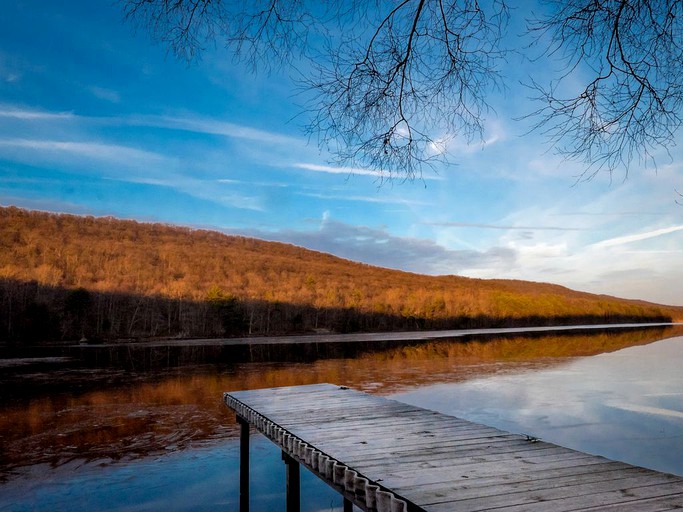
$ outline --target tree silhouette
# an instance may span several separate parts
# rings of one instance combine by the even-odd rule
[[[464,137],[468,142],[482,137],[484,117],[490,109],[486,97],[502,84],[501,65],[511,48],[506,48],[510,13],[506,0],[427,0],[318,2],[302,0],[256,0],[249,2],[210,0],[124,0],[126,18],[164,42],[176,56],[191,60],[199,57],[206,43],[224,40],[237,57],[257,68],[306,62],[305,71],[293,70],[307,88],[316,92],[310,106],[309,131],[343,163],[374,169],[383,178],[419,178],[424,167],[446,158],[449,140]],[[565,71],[547,83],[529,78],[541,106],[529,115],[561,155],[585,162],[587,179],[602,169],[627,171],[634,162],[648,161],[657,150],[671,147],[681,122],[683,44],[683,3],[678,0],[550,0],[543,5],[546,13],[528,22],[528,32],[547,45],[541,53],[566,59]],[[577,93],[561,94],[563,84],[571,80],[581,82]]]
[[[681,111],[683,104],[683,2],[675,0],[610,0],[606,1],[566,0],[554,2],[555,10],[550,17],[535,20],[530,27],[533,32],[550,37],[552,43],[546,51],[551,54],[560,53],[566,60],[568,72],[546,87],[534,84],[544,105],[535,113],[538,121],[537,127],[545,131],[561,152],[571,158],[583,160],[588,165],[583,177],[591,178],[601,169],[628,168],[636,157],[641,163],[652,158],[653,151],[673,146],[675,133],[681,125]],[[579,67],[590,70],[577,93],[563,97],[555,91],[559,83]]]
[[[30,344],[49,340],[87,340],[91,343],[106,339],[149,337],[209,337],[254,334],[271,335],[332,330],[340,332],[467,328],[505,326],[683,320],[683,309],[575,291],[557,285],[519,281],[474,279],[457,276],[429,276],[375,267],[284,244],[179,227],[103,218],[81,217],[0,207],[0,241],[13,241],[0,246],[0,343]],[[47,266],[59,270],[57,279],[41,270]]]

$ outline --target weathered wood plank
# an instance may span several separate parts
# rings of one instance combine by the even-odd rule
[[[622,505],[648,498],[666,498],[676,494],[681,488],[680,483],[665,484],[640,487],[628,487],[610,490],[603,492],[594,492],[587,494],[574,494],[557,499],[544,500],[540,499],[536,502],[528,502],[517,504],[506,502],[502,505],[506,512],[571,512],[581,510],[590,507],[603,507],[609,505]],[[442,512],[460,510],[461,502],[427,507],[430,512]],[[489,504],[483,503],[480,507],[470,510],[486,510],[491,508]],[[679,509],[683,502],[678,502]],[[621,506],[616,509],[621,510]],[[580,492],[577,488],[576,492]]]
[[[582,508],[581,511],[590,512],[600,511],[603,512],[661,512],[666,511],[681,510],[683,501],[683,493],[667,496],[665,497],[657,497],[649,499],[635,500],[628,503],[621,503],[610,505],[599,505],[594,507]]]
[[[441,510],[440,506],[444,504],[461,512],[476,512],[498,507],[508,509],[513,505],[517,507],[531,505],[536,506],[540,503],[551,502],[565,503],[567,499],[571,499],[578,496],[590,496],[617,492],[622,493],[624,489],[656,488],[672,482],[670,475],[659,474],[655,476],[638,474],[632,476],[628,473],[621,475],[612,474],[602,479],[584,479],[580,482],[577,478],[568,477],[551,482],[545,480],[540,483],[536,482],[528,482],[524,485],[511,487],[503,486],[486,490],[479,488],[477,493],[458,493],[457,499],[441,498],[436,498],[432,501],[428,500],[419,504],[432,510]],[[570,504],[575,507],[575,502]]]
[[[419,491],[426,495],[430,493],[441,496],[445,493],[452,493],[457,492],[457,497],[467,497],[469,493],[487,492],[485,488],[506,485],[515,488],[526,483],[540,486],[544,485],[544,481],[557,482],[566,477],[576,478],[578,482],[586,478],[602,478],[604,474],[611,473],[622,474],[622,472],[641,471],[643,468],[636,468],[622,463],[609,461],[598,464],[584,464],[546,470],[540,478],[538,472],[534,469],[523,472],[510,473],[506,472],[498,475],[473,479],[465,476],[459,476],[454,473],[444,472],[441,478],[431,484],[415,485],[411,482],[405,486],[396,486],[395,491],[409,493]]]
[[[446,471],[470,478],[481,475],[483,471],[490,473],[497,470],[502,472],[511,471],[520,471],[532,466],[538,471],[580,463],[587,460],[585,456],[576,455],[570,459],[564,458],[558,459],[558,452],[544,450],[537,453],[516,456],[510,453],[500,454],[492,453],[482,456],[472,456],[466,457],[459,461],[442,456],[437,463],[432,465],[422,464],[417,455],[404,459],[386,459],[385,464],[374,462],[370,465],[364,463],[360,457],[346,458],[347,462],[365,473],[376,472],[383,472],[385,481],[391,480],[399,482],[405,480],[418,482],[422,485],[426,483],[432,483]],[[423,460],[429,460],[430,454],[425,452]],[[404,469],[403,464],[409,465]]]
[[[473,454],[482,453],[488,450],[497,450],[501,453],[513,451],[531,451],[548,447],[540,444],[531,445],[525,440],[513,435],[502,435],[467,438],[456,436],[445,436],[439,439],[439,446],[445,454],[459,455],[469,451]],[[413,442],[412,439],[398,438],[393,442],[390,438],[371,443],[372,439],[366,436],[360,436],[347,440],[335,440],[325,444],[340,449],[347,449],[351,451],[355,449],[362,450],[362,459],[368,463],[374,460],[384,461],[388,452],[395,454],[401,453],[407,455],[411,453],[421,454],[426,450],[434,447],[433,440],[417,440]],[[306,436],[306,440],[313,444],[326,441],[324,437],[310,437]]]
[[[338,438],[326,440],[325,436],[318,435],[314,436],[308,436],[306,431],[294,430],[296,432],[300,432],[309,439],[324,442],[329,445],[338,446],[341,448],[355,446],[369,440],[373,440],[373,446],[380,450],[387,448],[394,448],[398,449],[403,446],[415,447],[419,450],[419,446],[434,446],[434,439],[438,440],[453,446],[460,444],[484,444],[488,442],[494,442],[498,440],[505,439],[512,441],[510,437],[498,431],[492,431],[472,430],[459,433],[454,431],[447,435],[430,438],[432,442],[428,443],[423,440],[418,443],[413,443],[411,438],[396,431],[388,429],[375,432],[384,439],[375,443],[375,437],[366,433],[361,430],[349,429],[349,439]],[[389,440],[396,439],[394,443],[387,442],[387,437]]]
[[[397,511],[479,511],[496,509],[508,511],[552,512],[582,510],[615,510],[652,512],[683,508],[683,478],[636,467],[503,431],[394,401],[327,384],[246,391],[226,394],[226,402],[251,420],[290,456],[299,461],[340,492],[347,502],[352,502],[364,510]]]

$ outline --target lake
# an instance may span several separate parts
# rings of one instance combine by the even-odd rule
[[[203,364],[142,371],[132,369],[87,367],[57,360],[38,365],[0,367],[0,511],[49,510],[236,510],[238,497],[238,431],[233,414],[221,403],[223,391],[332,382],[518,433],[528,434],[568,447],[683,476],[683,326],[560,334],[542,333],[418,342],[372,350],[366,343],[340,357],[318,359],[309,353],[299,361]],[[252,436],[252,510],[284,511],[284,466],[274,445],[259,435]],[[302,510],[315,511],[341,510],[341,498],[318,479],[304,470],[302,474]]]

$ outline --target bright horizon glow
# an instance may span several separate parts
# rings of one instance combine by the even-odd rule
[[[436,141],[434,153],[447,153],[453,165],[438,165],[413,182],[385,181],[389,174],[340,164],[304,134],[305,114],[296,103],[295,86],[284,71],[252,75],[245,66],[235,65],[220,43],[208,50],[201,61],[188,65],[168,55],[165,48],[123,24],[120,6],[78,0],[62,5],[28,0],[7,5],[0,26],[0,204],[39,210],[116,217],[202,228],[290,243],[368,264],[427,274],[544,281],[584,291],[683,306],[683,208],[676,190],[683,190],[682,144],[672,150],[672,159],[658,154],[658,169],[632,167],[628,179],[601,173],[589,182],[576,182],[584,167],[555,156],[539,134],[528,133],[529,123],[514,120],[534,109],[528,90],[518,85],[530,70],[541,81],[546,67],[513,56],[505,70],[507,90],[491,97],[492,107],[481,142],[445,135]]]

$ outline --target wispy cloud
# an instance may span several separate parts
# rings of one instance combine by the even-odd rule
[[[23,149],[42,152],[64,153],[90,159],[113,161],[120,163],[130,163],[143,161],[161,163],[169,159],[165,156],[160,154],[123,145],[86,141],[65,141],[12,138],[0,139],[0,147]]]
[[[378,171],[359,168],[324,165],[309,163],[294,163],[292,167],[303,170],[317,172],[333,174],[340,174],[349,176],[354,175],[364,175],[378,177],[388,177],[388,173],[382,171]]]
[[[605,405],[626,411],[646,414],[649,415],[655,415],[683,419],[683,412],[673,409],[628,403],[629,402],[609,402]]]
[[[119,92],[115,90],[107,88],[96,86],[88,87],[89,92],[99,99],[102,99],[111,103],[119,103],[121,100],[121,96]]]
[[[173,189],[190,196],[233,208],[261,212],[265,211],[261,198],[255,195],[243,194],[229,190],[225,191],[216,188],[214,180],[207,181],[179,175],[172,173],[167,173],[162,178],[139,176],[111,176],[104,178],[105,180],[162,187]]]
[[[17,59],[4,52],[0,51],[0,81],[10,84],[16,84],[23,78],[23,71],[16,61]]]
[[[28,120],[75,120],[100,124],[144,126],[212,135],[285,145],[305,145],[302,139],[251,127],[210,118],[191,116],[134,115],[115,117],[80,116],[70,112],[54,112],[43,110],[26,108],[14,105],[0,104],[0,117]],[[89,92],[98,97],[114,103],[121,102],[120,94],[116,90],[93,86],[88,88]]]
[[[423,206],[429,204],[425,202],[388,197],[378,196],[369,196],[347,195],[342,194],[338,195],[307,192],[297,192],[297,195],[319,199],[341,201],[364,202],[370,203],[400,205]]]
[[[616,246],[658,237],[680,231],[683,231],[683,225],[676,226],[672,226],[667,228],[663,228],[641,233],[612,238],[593,244],[593,248],[603,248]]]
[[[291,165],[291,167],[298,169],[315,172],[333,174],[339,174],[349,176],[355,175],[370,176],[386,179],[390,177],[390,173],[383,170],[372,170],[355,167],[335,166],[316,164],[314,163],[298,162]],[[424,175],[419,179],[424,180],[442,180],[442,177],[435,175]]]
[[[212,198],[221,204],[235,208],[259,212],[265,212],[266,208],[263,206],[261,198],[257,196],[252,196],[235,193],[225,193]]]
[[[498,121],[488,121],[486,129],[482,139],[472,140],[451,134],[435,139],[430,146],[430,152],[433,154],[442,154],[449,153],[460,156],[474,154],[494,145],[506,139],[506,133],[502,124]]]
[[[440,223],[424,223],[430,225],[443,227],[466,228],[491,229],[498,230],[521,230],[526,231],[535,230],[558,231],[580,231],[586,229],[584,228],[553,226],[531,226],[503,225],[480,223],[456,222],[444,222]]]
[[[303,140],[297,138],[233,123],[208,118],[172,116],[133,116],[128,118],[122,118],[121,121],[131,124],[156,127],[229,137],[269,143],[288,145],[294,144],[301,145]]]
[[[37,199],[16,196],[0,195],[0,206],[16,206],[34,210],[50,212],[63,212],[77,214],[89,214],[98,213],[86,206],[66,201],[45,198]]]
[[[387,230],[363,226],[356,226],[332,219],[329,214],[325,214],[317,229],[310,231],[285,230],[274,232],[266,232],[254,230],[242,231],[244,235],[285,242],[333,254],[345,258],[384,267],[430,274],[455,274],[465,269],[479,268],[491,266],[510,266],[517,256],[513,250],[500,247],[493,247],[484,251],[448,249],[432,240],[410,237],[400,237],[390,234]]]
[[[662,216],[662,212],[630,211],[606,212],[589,212],[571,212],[553,213],[549,213],[548,216],[563,217],[563,216],[572,217],[631,217],[635,216],[639,217],[644,216]]]
[[[21,108],[9,105],[0,105],[0,118],[10,118],[29,121],[46,120],[69,120],[77,118],[72,112],[52,112],[40,110]]]
[[[173,188],[177,188],[178,183],[168,179],[160,179],[148,177],[142,177],[132,176],[124,177],[108,176],[104,176],[102,179],[106,181],[114,181],[118,182],[135,184],[156,186]]]
[[[235,179],[229,179],[225,178],[223,179],[217,179],[215,182],[225,184],[244,185],[251,186],[270,187],[277,188],[288,188],[290,185],[286,183],[278,182],[251,181]]]

